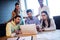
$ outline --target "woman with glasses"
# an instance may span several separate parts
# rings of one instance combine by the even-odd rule
[[[50,18],[47,12],[46,11],[42,11],[41,13],[41,17],[40,24],[41,30],[46,30],[44,31],[49,30],[56,30],[56,26],[54,20]]]

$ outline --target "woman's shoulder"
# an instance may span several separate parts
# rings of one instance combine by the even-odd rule
[[[54,19],[52,18],[50,18],[51,23],[55,23]]]
[[[52,21],[55,19],[51,18],[49,19]]]

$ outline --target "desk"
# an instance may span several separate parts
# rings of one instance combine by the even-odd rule
[[[51,31],[47,32],[49,31],[45,32],[40,32],[36,35],[19,35],[20,37],[23,36],[33,36],[34,40],[60,40],[60,30],[55,30],[57,31]],[[1,37],[0,40],[7,40],[5,39],[10,37]]]
[[[55,30],[57,31],[46,32],[42,32],[37,34],[38,39],[45,40],[60,40],[60,30]]]

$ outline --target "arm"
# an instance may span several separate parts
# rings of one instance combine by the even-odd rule
[[[6,26],[6,36],[11,36],[11,26],[9,22]]]
[[[28,19],[26,19],[25,22],[25,24],[29,24]]]
[[[6,26],[6,36],[15,36],[16,33],[14,31],[12,34],[11,27],[11,23],[8,23]]]
[[[21,31],[20,24],[18,24],[18,29],[16,30],[15,31],[16,34],[21,34],[22,32]]]
[[[13,10],[12,14],[12,18],[17,15],[15,13]]]
[[[40,25],[40,22],[38,18],[36,16],[36,24],[39,25]]]
[[[55,20],[51,19],[51,23],[49,28],[45,28],[45,30],[56,30],[56,26],[54,21]]]
[[[51,26],[52,30],[56,30],[56,26],[54,20],[52,18],[51,22]]]
[[[37,14],[36,17],[37,17],[41,14]]]

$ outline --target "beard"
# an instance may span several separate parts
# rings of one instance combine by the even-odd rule
[[[32,16],[28,17],[32,20],[33,20],[33,17]]]
[[[19,22],[15,23],[17,24],[21,23]]]

